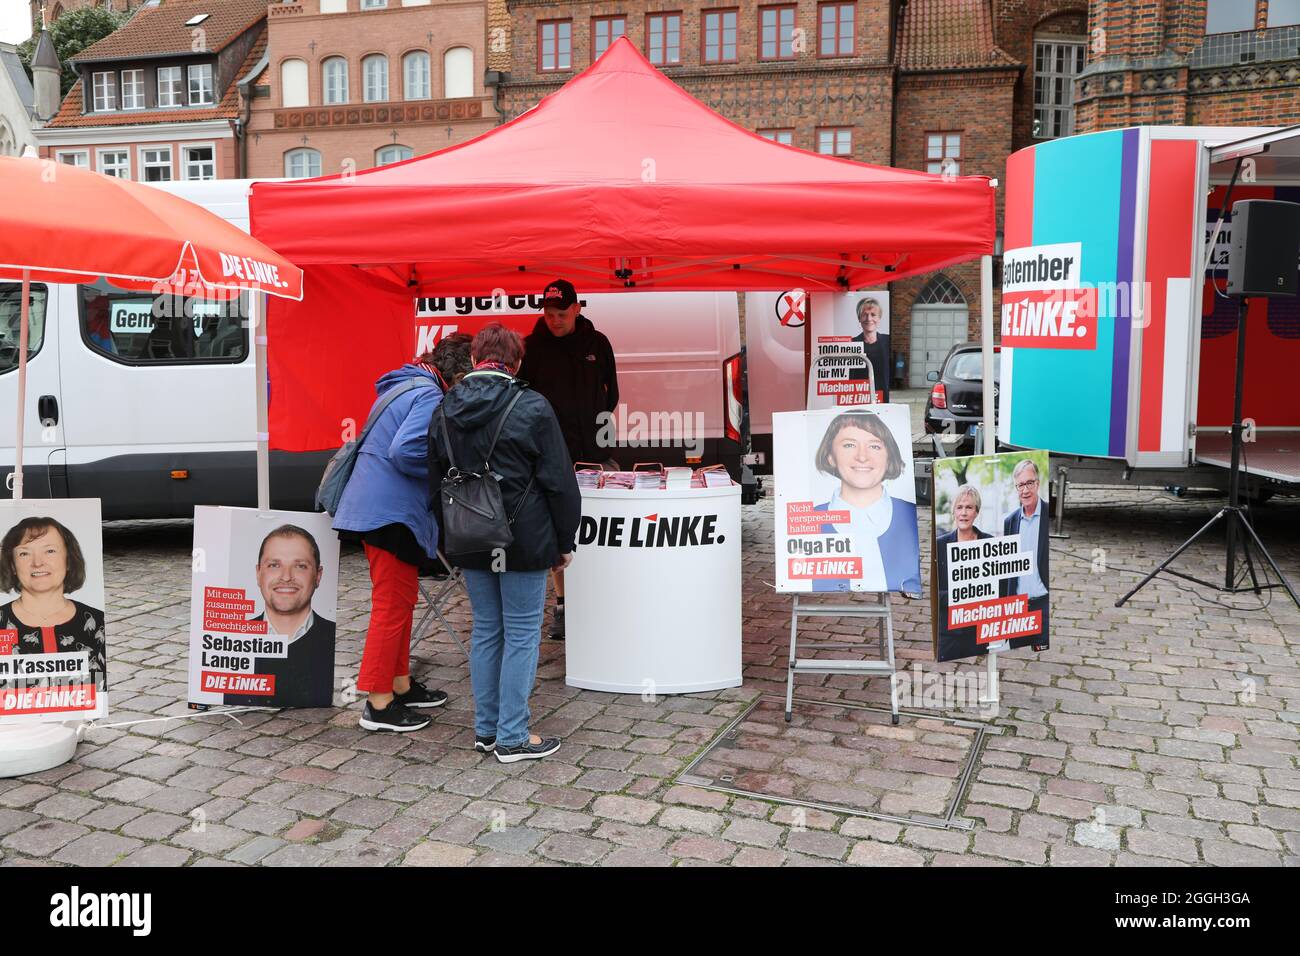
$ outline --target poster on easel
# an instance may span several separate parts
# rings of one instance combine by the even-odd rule
[[[941,662],[985,655],[992,644],[1013,649],[1027,646],[1044,651],[1049,645],[1049,457],[1047,451],[1033,450],[982,456],[938,458],[933,461],[932,634],[936,660]]]
[[[0,724],[97,719],[107,715],[108,701],[103,548],[100,499],[0,501]]]
[[[811,351],[806,408],[811,409],[848,407],[889,401],[889,382],[892,375],[889,328],[889,291],[884,289],[847,293],[817,294],[811,295]],[[874,374],[875,393],[871,389],[871,374]]]
[[[907,406],[887,404],[773,414],[777,591],[790,593],[852,591],[921,593],[916,496],[910,433],[910,412]]]
[[[328,514],[201,506],[195,508],[188,695],[191,709],[205,709],[219,705],[288,708],[330,707],[333,701],[339,550],[339,540]]]

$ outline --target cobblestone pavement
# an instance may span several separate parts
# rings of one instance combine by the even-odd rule
[[[974,824],[970,831],[932,829],[781,805],[675,784],[672,778],[758,695],[783,693],[790,601],[772,592],[772,498],[745,512],[744,687],[651,702],[565,687],[562,643],[544,642],[533,708],[536,731],[563,736],[563,750],[547,761],[503,766],[472,751],[470,686],[465,658],[445,637],[420,644],[416,673],[452,696],[427,730],[404,736],[367,734],[356,727],[360,703],[339,701],[338,709],[194,717],[184,708],[190,529],[186,523],[113,525],[106,531],[112,713],[81,742],[74,761],[52,771],[0,783],[0,863],[108,865],[639,865],[1294,864],[1300,861],[1300,668],[1296,665],[1300,616],[1283,595],[1235,597],[1233,610],[1164,578],[1119,610],[1113,602],[1146,569],[1196,529],[1218,500],[1177,501],[1154,491],[1073,491],[1068,541],[1054,540],[1052,649],[1003,655],[1002,711],[989,721],[1003,732],[988,738],[958,815]],[[337,671],[340,687],[355,676],[367,614],[368,579],[360,552],[346,551],[342,566]],[[1274,501],[1258,512],[1257,525],[1288,573],[1300,582],[1300,501]],[[899,600],[895,617],[900,663],[951,674],[957,666],[932,664],[927,605]],[[805,751],[780,756],[778,772],[837,780],[860,772],[853,753],[809,739]],[[800,698],[881,705],[888,691],[881,678],[800,678]],[[908,743],[919,763],[954,739],[932,719],[881,731]],[[841,640],[861,639],[860,626],[825,618],[809,626]],[[1184,568],[1214,575],[1219,553],[1209,547],[1192,553]],[[452,617],[467,632],[467,608],[458,606]]]

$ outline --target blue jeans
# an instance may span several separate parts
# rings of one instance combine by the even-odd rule
[[[545,570],[495,572],[465,568],[463,572],[473,614],[470,658],[471,680],[475,704],[475,734],[480,737],[495,737],[499,746],[516,746],[528,741],[530,714],[528,700],[533,688],[540,645],[540,631],[545,601],[547,574]]]

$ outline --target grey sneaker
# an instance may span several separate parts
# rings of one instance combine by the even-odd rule
[[[517,746],[507,747],[498,744],[495,749],[496,759],[502,763],[510,763],[523,760],[538,759],[551,755],[560,750],[561,742],[558,737],[542,738],[541,743],[533,744],[529,738]]]

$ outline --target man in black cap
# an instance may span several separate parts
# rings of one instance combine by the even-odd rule
[[[519,373],[520,377],[549,401],[559,421],[571,461],[602,463],[611,458],[612,449],[601,444],[598,438],[603,415],[615,412],[619,398],[614,352],[608,340],[581,312],[575,287],[568,280],[556,279],[546,285],[543,295],[543,315],[525,340],[525,354]],[[551,636],[557,639],[564,638],[564,595],[562,570],[553,574],[557,598]]]

